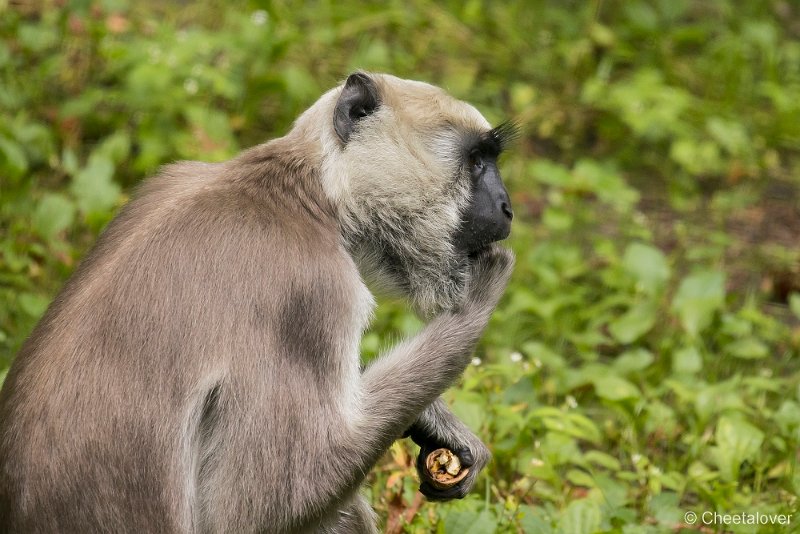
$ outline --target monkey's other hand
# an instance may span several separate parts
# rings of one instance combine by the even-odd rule
[[[416,462],[416,468],[421,481],[419,490],[429,501],[445,501],[464,498],[472,489],[480,472],[489,461],[491,454],[485,445],[477,437],[471,436],[472,438],[469,442],[457,447],[439,444],[432,441],[421,444],[421,449]],[[465,478],[453,486],[446,489],[440,489],[436,487],[425,465],[426,459],[430,453],[441,447],[448,448],[457,455],[461,463],[462,468],[470,468],[469,472]]]
[[[515,261],[515,257],[512,251],[502,247],[497,244],[492,244],[480,252],[472,259],[469,280],[467,284],[467,290],[465,308],[493,309],[496,305],[504,291],[512,273]]]

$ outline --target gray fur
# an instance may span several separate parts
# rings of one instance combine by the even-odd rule
[[[415,212],[406,201],[363,192],[364,171],[347,171],[348,153],[358,153],[360,143],[380,143],[381,128],[394,139],[393,128],[428,127],[398,113],[366,129],[355,128],[345,147],[337,140],[330,124],[338,89],[322,97],[285,137],[260,145],[222,164],[179,163],[146,182],[99,239],[20,350],[0,393],[0,532],[115,532],[216,533],[375,532],[375,516],[356,492],[374,463],[406,429],[473,452],[477,473],[489,457],[484,445],[435,399],[459,377],[506,284],[514,261],[511,253],[493,245],[472,262],[456,256],[449,241],[464,202],[463,189],[445,187],[458,178],[455,169],[416,193],[428,199],[428,187],[439,191],[429,209]],[[370,275],[388,287],[399,288],[433,318],[418,336],[402,342],[360,373],[358,343],[372,310],[372,298],[361,277]],[[396,108],[398,96],[430,89],[386,76],[372,75],[380,87],[383,113]],[[439,111],[448,122],[471,129],[484,126],[464,104],[444,100]],[[406,158],[406,167],[445,170],[448,164],[416,149],[416,158],[431,158],[425,165]],[[394,152],[375,155],[392,168]],[[463,494],[474,482],[473,475],[459,487]],[[444,218],[437,230],[433,215]]]

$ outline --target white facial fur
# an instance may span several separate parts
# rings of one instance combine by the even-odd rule
[[[324,191],[335,207],[347,242],[363,276],[381,288],[404,292],[420,312],[427,315],[457,304],[465,278],[465,262],[453,248],[452,238],[461,221],[461,213],[469,200],[470,190],[469,180],[464,176],[463,145],[466,134],[488,131],[491,127],[485,118],[472,106],[453,98],[437,87],[421,82],[403,80],[386,74],[369,74],[380,92],[380,104],[375,112],[360,120],[356,129],[345,145],[333,129],[333,111],[343,87],[332,89],[298,119],[294,129],[306,132],[319,131],[320,177]]]

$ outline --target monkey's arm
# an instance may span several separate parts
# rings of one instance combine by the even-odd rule
[[[471,430],[451,412],[443,399],[439,398],[423,410],[423,411],[406,433],[421,449],[417,459],[417,469],[421,482],[419,491],[431,501],[442,501],[457,498],[462,498],[471,491],[480,472],[488,462],[491,456],[489,450]],[[443,447],[449,449],[458,456],[462,466],[470,468],[470,472],[462,481],[450,488],[440,489],[431,484],[430,476],[425,466],[425,460],[432,451]]]
[[[458,448],[466,435],[470,437],[468,447],[485,462],[482,454],[484,450],[477,446],[480,441],[461,423],[437,400],[438,396],[453,383],[468,365],[472,351],[504,290],[513,266],[513,254],[499,247],[492,247],[475,260],[464,305],[458,310],[444,313],[432,321],[415,337],[401,343],[366,368],[361,378],[361,396],[363,403],[353,442],[363,444],[357,456],[364,471],[368,471],[383,452],[417,420],[423,412],[430,412],[424,418],[430,422],[438,421],[439,433],[447,439],[457,435],[463,438],[453,445]],[[468,483],[455,491],[462,491],[475,481],[473,475]]]

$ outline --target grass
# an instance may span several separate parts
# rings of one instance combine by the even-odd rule
[[[413,445],[399,441],[370,476],[369,495],[389,532],[529,533],[789,532],[792,525],[703,524],[703,514],[784,514],[797,524],[799,473],[796,467],[800,427],[800,217],[797,213],[800,157],[800,9],[790,2],[679,1],[579,2],[318,2],[172,4],[107,0],[0,4],[0,369],[6,368],[31,328],[97,235],[141,179],[175,159],[223,160],[251,145],[285,132],[296,115],[354,68],[365,68],[433,82],[475,105],[495,124],[514,117],[525,131],[501,166],[517,215],[510,244],[519,258],[512,283],[460,385],[447,393],[455,412],[488,443],[495,457],[472,494],[458,503],[426,504],[416,492]],[[365,360],[422,325],[400,302],[387,301],[362,344]]]

